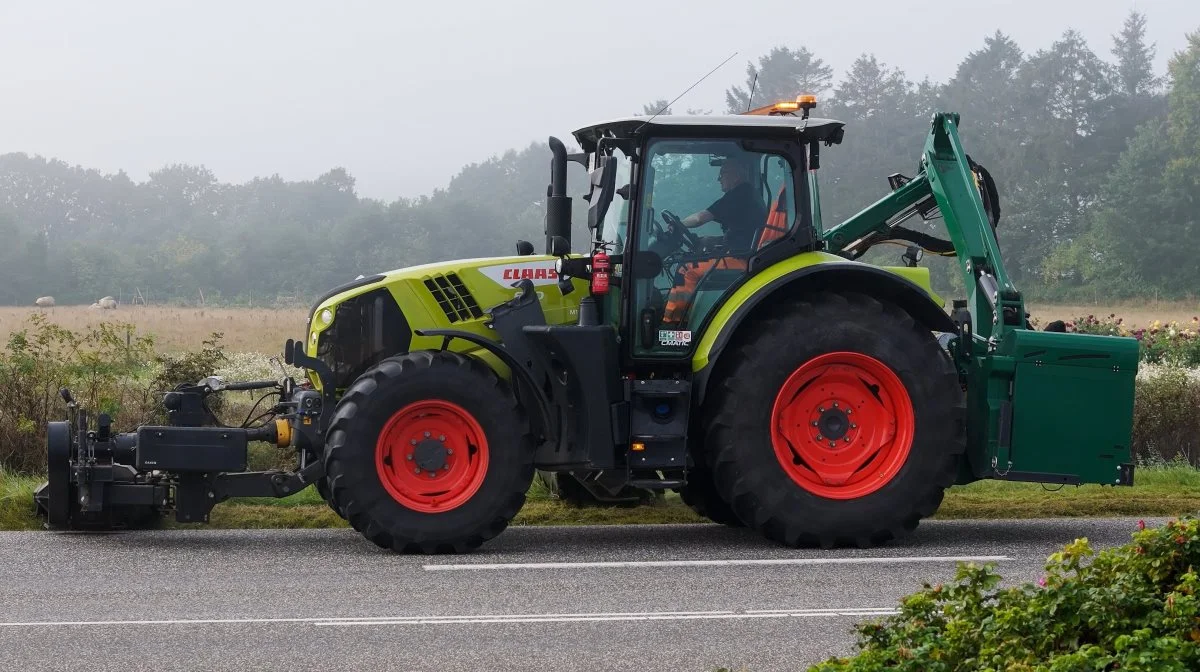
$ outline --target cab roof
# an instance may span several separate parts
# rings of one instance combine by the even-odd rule
[[[652,118],[648,116],[631,116],[612,119],[582,127],[572,133],[584,152],[594,151],[601,137],[627,138],[648,133],[656,135],[728,135],[753,137],[798,139],[802,141],[822,141],[828,144],[841,143],[845,123],[836,120],[813,117],[807,119],[790,115],[662,115]]]

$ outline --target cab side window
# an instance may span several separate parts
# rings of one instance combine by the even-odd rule
[[[638,355],[677,355],[690,352],[693,340],[718,302],[745,276],[749,258],[784,235],[796,222],[793,168],[784,155],[745,150],[737,142],[705,139],[683,140],[670,139],[652,142],[647,153],[641,188],[642,200],[636,249],[651,253],[649,259],[661,259],[662,269],[653,279],[639,278],[632,287],[636,320],[644,327],[634,349]]]

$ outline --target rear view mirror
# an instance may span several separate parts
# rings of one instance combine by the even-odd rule
[[[590,173],[591,189],[588,200],[590,204],[588,222],[589,228],[595,230],[604,219],[615,191],[615,182],[617,163],[613,157],[599,156],[600,165]]]
[[[551,255],[553,256],[560,257],[569,255],[571,251],[570,244],[566,239],[561,236],[552,236]]]
[[[516,247],[518,256],[529,256],[534,254],[535,248],[531,242],[523,240],[518,240]]]

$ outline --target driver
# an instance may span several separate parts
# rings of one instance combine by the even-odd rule
[[[723,195],[706,209],[692,214],[681,220],[684,226],[691,229],[715,220],[720,223],[724,236],[704,239],[706,243],[724,242],[727,250],[750,250],[755,230],[762,226],[767,216],[767,211],[761,199],[749,182],[750,160],[740,157],[729,157],[722,164],[717,178]]]
[[[750,254],[756,230],[766,224],[767,210],[749,181],[750,160],[731,157],[723,161],[717,178],[723,195],[707,208],[683,218],[680,222],[689,229],[714,221],[719,222],[724,236],[701,238],[705,248],[711,249],[717,245],[732,254]],[[718,252],[713,258],[690,262],[684,265],[676,277],[675,285],[667,296],[663,319],[664,327],[682,330],[687,317],[687,309],[698,284],[710,269],[746,269],[746,258],[727,255]]]

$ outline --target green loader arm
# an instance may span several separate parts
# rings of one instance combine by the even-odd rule
[[[969,160],[960,142],[957,130],[958,114],[936,113],[921,156],[921,172],[913,179],[851,218],[822,234],[831,251],[864,251],[871,243],[890,238],[899,224],[917,214],[927,215],[935,208],[940,211],[959,263],[968,296],[967,300],[975,333],[985,339],[1002,340],[1007,328],[1024,326],[1025,311],[1023,298],[1009,280],[1003,265],[993,225],[995,218],[989,215]]]
[[[829,251],[857,258],[875,243],[894,238],[928,244],[946,243],[900,227],[909,217],[941,214],[953,249],[942,252],[957,257],[967,293],[965,315],[959,310],[954,316],[960,330],[948,347],[961,373],[968,396],[968,461],[959,475],[959,483],[988,478],[1055,483],[1133,485],[1131,442],[1134,392],[1140,345],[1132,338],[1035,331],[1028,326],[1023,298],[1004,270],[995,231],[999,211],[989,177],[970,160],[958,139],[958,114],[940,113],[934,115],[921,157],[919,174],[910,180],[892,176],[893,191],[848,220],[822,233]]]

